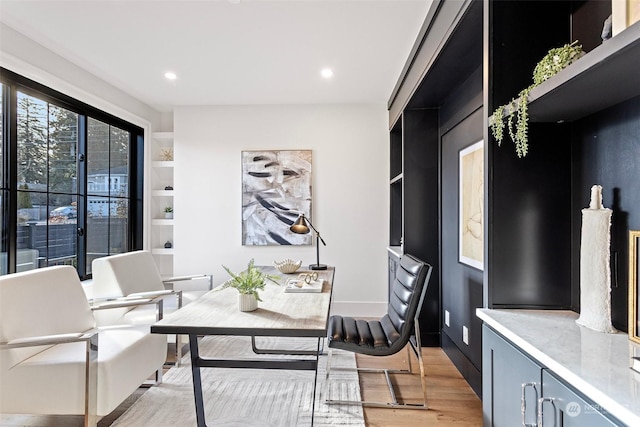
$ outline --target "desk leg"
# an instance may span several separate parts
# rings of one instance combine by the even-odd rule
[[[197,427],[206,427],[201,380],[199,349],[198,346],[198,338],[197,334],[189,334],[189,340],[191,359],[193,386],[195,402],[197,423]]]
[[[316,364],[314,378],[314,383],[312,399],[311,427],[313,427],[314,423],[315,413],[316,391],[317,385],[318,369],[320,360],[320,355],[323,350],[322,344],[323,342],[323,338],[318,338],[318,342],[316,354]]]

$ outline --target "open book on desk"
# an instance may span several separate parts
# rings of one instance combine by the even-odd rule
[[[324,280],[320,279],[311,281],[307,283],[304,278],[291,278],[286,281],[285,292],[295,293],[314,292],[318,293],[322,292]]]

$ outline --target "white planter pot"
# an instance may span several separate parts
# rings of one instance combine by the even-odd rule
[[[258,306],[258,302],[252,294],[238,294],[238,298],[239,308],[240,311],[247,312],[256,310]]]
[[[173,213],[165,213],[165,219],[173,219]]]

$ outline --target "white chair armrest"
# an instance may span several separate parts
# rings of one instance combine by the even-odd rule
[[[124,299],[111,300],[94,304],[90,306],[91,310],[98,310],[118,308],[133,307],[144,305],[155,304],[161,304],[161,299],[143,298],[128,299],[122,298]]]
[[[212,279],[213,279],[211,274],[198,274],[194,275],[189,275],[181,276],[167,277],[162,279],[164,284],[182,281],[201,279],[208,279],[209,283],[209,290],[213,289],[212,288]]]
[[[204,278],[209,277],[209,275],[199,274],[195,275],[176,276],[163,278],[162,281],[165,283],[179,281],[190,280]]]
[[[153,291],[133,293],[128,295],[127,297],[132,298],[151,298],[155,297],[171,295],[179,292],[181,291],[170,290],[172,289],[167,289],[165,290]]]
[[[49,345],[87,341],[91,339],[98,332],[81,333],[72,333],[51,335],[30,337],[15,339],[4,343],[0,343],[0,349],[7,349],[36,346]]]

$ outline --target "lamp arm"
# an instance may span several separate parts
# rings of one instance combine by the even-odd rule
[[[326,245],[326,243],[325,242],[318,231],[313,225],[310,220],[306,217],[305,218],[309,225],[314,231],[316,234],[317,239],[319,239],[322,243],[325,247]]]

